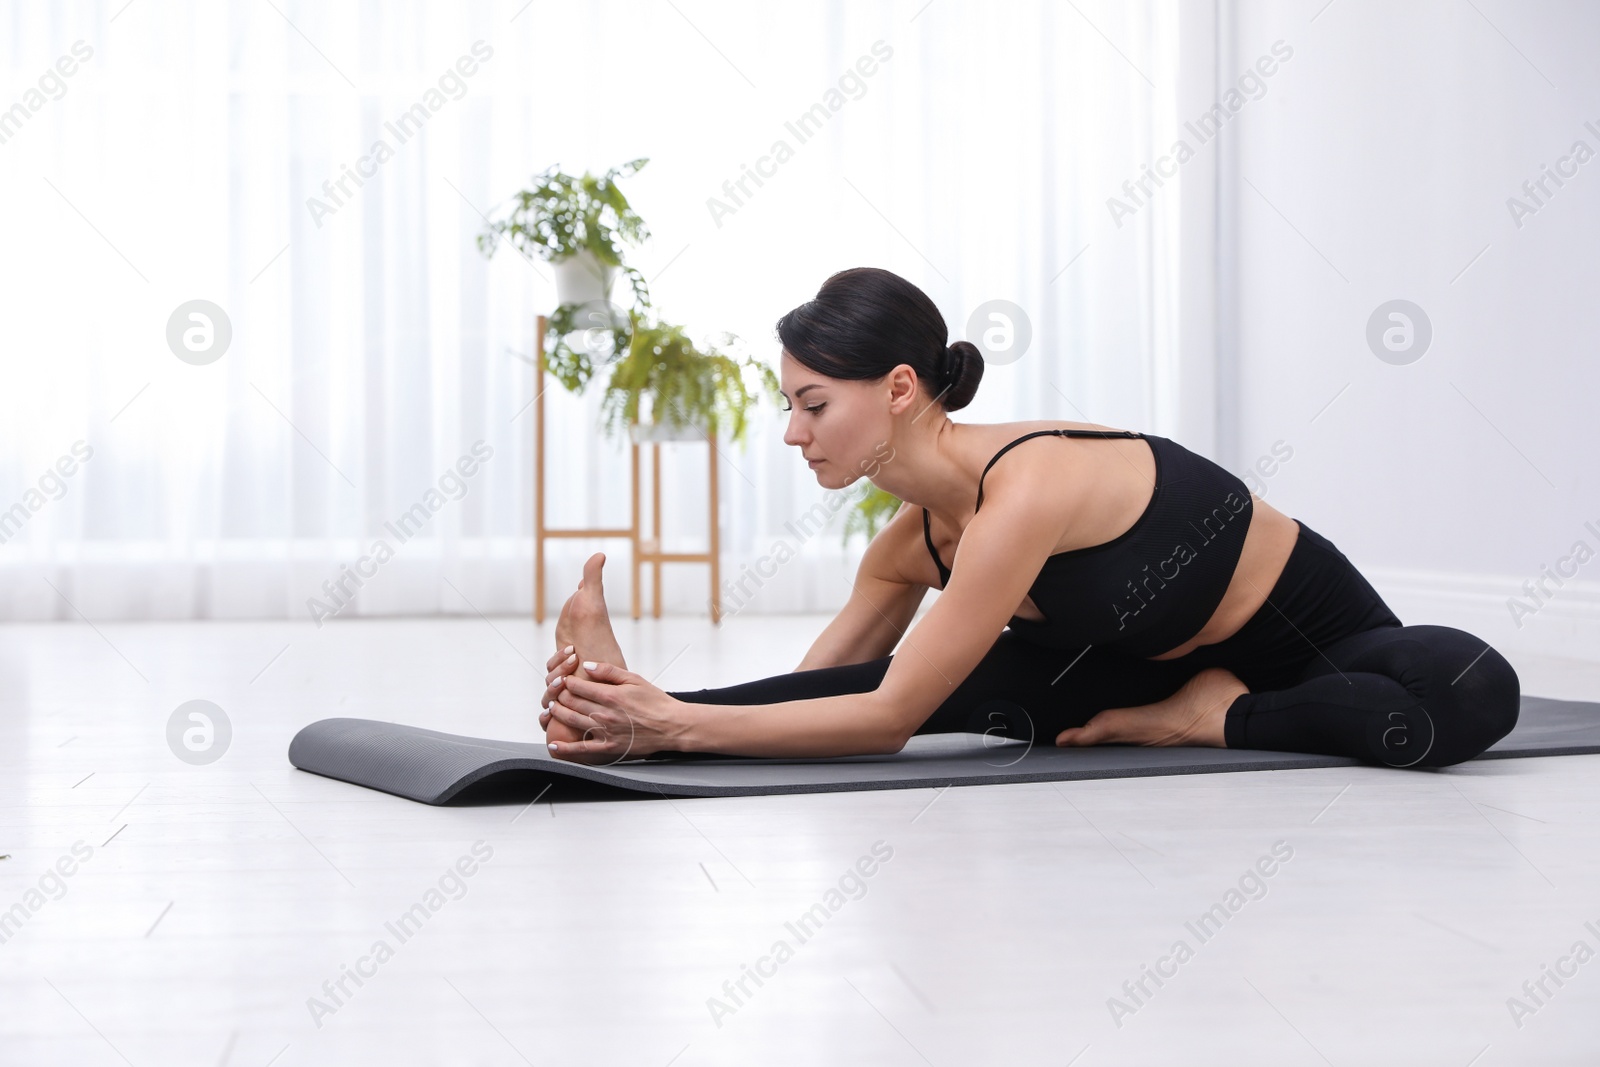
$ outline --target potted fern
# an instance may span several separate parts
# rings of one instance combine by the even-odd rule
[[[587,171],[579,178],[552,167],[534,177],[531,187],[513,194],[510,212],[489,222],[476,241],[485,257],[492,257],[503,236],[524,256],[537,255],[553,265],[558,305],[549,318],[547,366],[567,390],[580,393],[592,376],[597,363],[612,362],[630,349],[630,315],[612,299],[617,274],[627,277],[636,306],[649,307],[650,298],[643,274],[623,262],[623,244],[638,245],[650,236],[646,223],[634,210],[616,182],[619,177],[630,177],[644,167],[649,157],[642,157],[595,176]],[[576,349],[567,342],[573,334],[581,334],[584,342]]]
[[[634,441],[697,440],[725,429],[733,442],[741,443],[747,434],[747,412],[763,393],[776,401],[780,387],[776,374],[767,366],[754,358],[737,359],[712,344],[697,346],[682,327],[631,312],[631,343],[626,355],[615,363],[601,402],[605,429],[614,434],[625,429]],[[725,332],[716,342],[726,347],[739,339]],[[745,371],[754,371],[757,379],[754,390],[745,383]],[[648,397],[648,419],[643,408]]]
[[[846,545],[855,533],[864,533],[869,541],[877,534],[879,530],[897,511],[902,503],[900,499],[864,479],[865,489],[857,499],[855,505],[847,515],[842,540]]]

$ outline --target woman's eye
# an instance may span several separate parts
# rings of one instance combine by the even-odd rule
[[[818,404],[814,406],[807,407],[805,410],[809,412],[818,412],[826,405],[825,404]]]

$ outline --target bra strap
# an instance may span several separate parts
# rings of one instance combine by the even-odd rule
[[[923,507],[925,541],[929,551],[938,569],[941,579],[941,584],[947,584],[949,572],[940,558],[931,538],[931,529],[928,510]]]
[[[980,476],[980,482],[975,509],[981,508],[983,496],[983,481],[988,471],[1002,455],[1016,445],[1031,438],[1044,435],[1076,437],[1123,438],[1141,438],[1142,434],[1132,431],[1106,431],[1057,429],[1031,432],[1010,442],[1000,449],[991,459]]]

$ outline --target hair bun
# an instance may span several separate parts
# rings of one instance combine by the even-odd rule
[[[942,404],[946,411],[954,411],[966,406],[975,394],[984,372],[984,362],[981,351],[971,341],[957,340],[946,348],[946,368]]]
[[[971,402],[986,365],[983,353],[968,340],[949,341],[950,329],[934,302],[918,287],[889,271],[872,267],[853,267],[831,274],[813,298],[779,318],[775,331],[783,346],[783,355],[820,376],[847,381],[879,381],[899,367],[909,365],[916,377],[918,389],[949,413]]]

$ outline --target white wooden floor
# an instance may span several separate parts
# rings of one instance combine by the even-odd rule
[[[431,808],[293,770],[284,753],[298,727],[328,715],[376,717],[478,735],[536,740],[536,698],[552,636],[525,619],[331,622],[0,626],[0,854],[0,1063],[92,1065],[511,1064],[1154,1064],[1595,1064],[1600,1049],[1600,813],[1600,756],[1493,761],[1441,772],[1349,769],[736,799],[607,801],[566,799],[559,787],[536,804]],[[620,622],[631,666],[678,690],[792,670],[825,619],[738,617],[715,631],[704,619]],[[169,749],[166,723],[179,704],[199,698],[223,708],[233,737],[216,762],[191,766]],[[1600,700],[1600,669],[1577,663],[1517,661],[1528,694]],[[816,904],[825,918],[798,937],[791,925]],[[416,904],[422,915],[403,940],[391,927]],[[1199,917],[1217,904],[1227,919],[1197,933]]]

